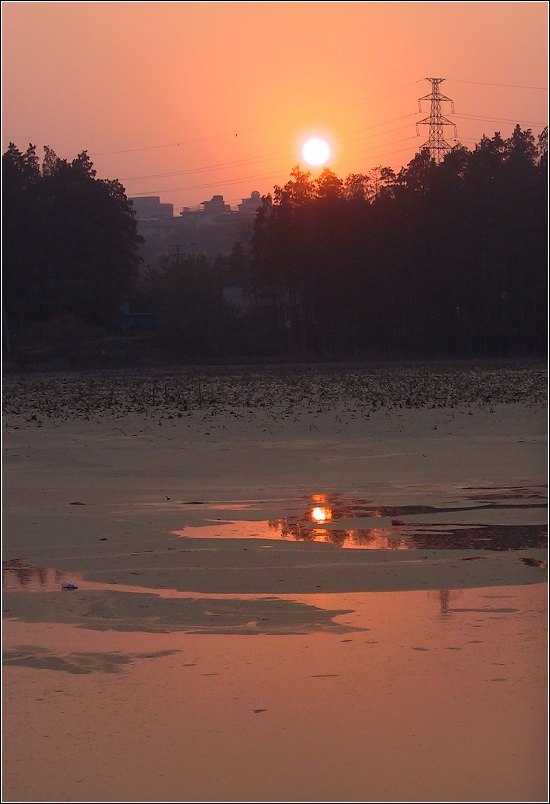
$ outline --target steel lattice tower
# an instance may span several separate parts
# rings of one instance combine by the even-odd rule
[[[457,128],[455,123],[442,115],[441,108],[442,101],[451,103],[451,114],[454,114],[454,104],[452,100],[441,93],[439,87],[440,83],[445,79],[439,78],[427,78],[426,80],[431,82],[432,86],[432,94],[419,98],[419,111],[422,112],[422,101],[427,100],[431,101],[430,115],[417,123],[417,136],[419,133],[418,125],[429,125],[429,140],[422,146],[428,148],[431,156],[438,165],[442,160],[446,154],[453,148],[444,138],[444,126],[454,126],[454,137],[457,138]]]

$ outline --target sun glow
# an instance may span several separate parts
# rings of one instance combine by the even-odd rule
[[[314,138],[307,141],[304,146],[302,152],[304,158],[307,163],[313,166],[318,166],[325,163],[329,156],[329,147],[325,141],[317,138]]]
[[[319,506],[312,509],[310,516],[312,521],[319,523],[330,521],[332,518],[332,510],[328,507],[324,507]]]

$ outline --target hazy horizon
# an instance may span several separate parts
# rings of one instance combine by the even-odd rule
[[[471,149],[484,135],[510,135],[516,122],[537,136],[547,123],[548,5],[542,2],[378,3],[106,2],[6,2],[2,4],[3,84],[2,149],[12,142],[22,150],[34,143],[40,157],[45,144],[67,160],[86,149],[100,178],[120,179],[128,196],[155,195],[174,206],[174,214],[220,193],[233,208],[256,189],[263,195],[288,179],[293,166],[301,164],[317,176],[320,169],[305,166],[300,150],[307,136],[325,137],[332,151],[327,166],[343,179],[348,173],[366,172],[379,165],[398,169],[407,164],[429,136],[425,125],[417,137],[416,124],[430,114],[430,103],[424,100],[420,112],[418,99],[432,92],[427,77],[445,78],[440,91],[454,101],[455,114],[446,102],[441,111],[457,125],[459,142]],[[448,142],[455,143],[451,127],[445,131]]]

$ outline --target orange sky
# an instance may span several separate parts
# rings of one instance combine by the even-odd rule
[[[255,188],[264,194],[288,180],[291,168],[302,161],[301,147],[308,134],[325,137],[333,150],[328,165],[342,178],[380,165],[400,169],[429,137],[426,125],[416,137],[416,123],[430,114],[428,101],[418,112],[418,99],[432,91],[426,77],[445,77],[441,92],[454,100],[455,115],[445,103],[441,111],[456,122],[459,140],[471,149],[483,134],[509,136],[516,121],[538,135],[547,122],[548,34],[548,4],[544,2],[2,2],[2,152],[11,140],[19,147],[50,145],[59,156],[70,159],[87,149],[101,178],[120,179],[129,195],[158,195],[179,214],[182,206],[195,206],[219,193],[234,207]],[[446,138],[452,143],[453,130],[449,127]]]

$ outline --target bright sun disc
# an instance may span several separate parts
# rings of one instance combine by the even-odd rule
[[[311,165],[316,166],[323,164],[327,159],[329,155],[329,148],[326,142],[319,139],[315,138],[309,140],[304,146],[302,151],[304,159]]]

